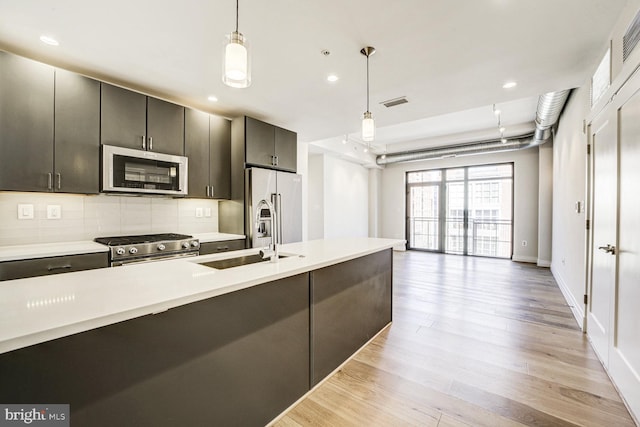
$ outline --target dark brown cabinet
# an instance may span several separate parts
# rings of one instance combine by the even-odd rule
[[[245,161],[247,165],[267,167],[282,170],[291,171],[295,172],[297,168],[297,134],[293,132],[261,121],[250,117],[244,117],[245,123]]]
[[[241,239],[239,240],[229,240],[213,242],[205,242],[200,244],[199,254],[204,255],[245,249],[245,239]]]
[[[229,199],[231,195],[231,125],[229,120],[192,109],[185,109],[185,154],[189,159],[189,197],[202,198]]]
[[[0,190],[35,191],[52,191],[89,194],[99,192],[99,173],[100,85],[97,81],[63,70],[58,70],[43,64],[0,51]]]
[[[264,426],[309,390],[309,274],[305,273],[174,308],[159,314],[144,316],[13,351],[0,355],[0,402],[46,402],[57,401],[69,403],[74,426]]]
[[[109,267],[108,252],[100,253],[72,255],[56,257],[50,257],[34,259],[0,262],[0,281],[56,274],[77,271]]]
[[[54,189],[59,192],[93,194],[99,193],[100,147],[99,137],[100,121],[100,82],[63,70],[55,70],[55,119],[54,148]]]
[[[101,144],[110,145],[177,155],[184,155],[184,107],[111,85],[102,82],[101,121]]]
[[[0,190],[37,191],[46,191],[52,187],[53,144],[54,132],[54,68],[4,52],[0,52]]]

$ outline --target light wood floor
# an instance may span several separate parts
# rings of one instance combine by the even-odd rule
[[[548,269],[502,260],[411,252],[394,254],[394,308],[392,325],[361,351],[341,369],[276,422],[275,426],[401,426],[405,425],[450,427],[459,426],[634,426],[633,422],[585,337],[580,330]]]

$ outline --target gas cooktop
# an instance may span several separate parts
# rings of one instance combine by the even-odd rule
[[[136,244],[151,243],[163,241],[167,241],[191,239],[192,235],[187,235],[172,233],[162,233],[160,234],[151,234],[141,235],[125,236],[101,237],[94,239],[96,242],[111,246],[131,245]]]

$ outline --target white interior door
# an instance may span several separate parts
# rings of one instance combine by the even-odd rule
[[[608,366],[609,356],[609,342],[611,334],[611,318],[612,314],[611,305],[615,279],[615,254],[613,250],[607,250],[610,246],[615,246],[617,229],[616,219],[617,215],[617,131],[615,114],[609,114],[591,123],[592,130],[591,141],[593,152],[593,191],[592,195],[593,205],[592,213],[593,229],[593,244],[592,265],[589,298],[587,309],[587,332],[596,351],[604,364]]]
[[[625,91],[620,93],[621,103],[618,116],[619,124],[619,186],[618,278],[614,296],[614,319],[612,345],[610,353],[609,372],[635,414],[640,414],[640,230],[640,156],[640,79],[637,78],[627,84]]]

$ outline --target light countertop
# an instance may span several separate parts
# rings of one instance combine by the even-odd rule
[[[159,313],[175,307],[313,270],[394,247],[403,241],[392,239],[352,238],[348,239],[318,240],[282,245],[280,253],[298,255],[285,258],[276,263],[266,262],[222,270],[213,269],[198,263],[256,253],[257,248],[210,255],[99,269],[7,281],[0,283],[0,354],[31,345],[141,316]]]
[[[63,242],[20,245],[4,246],[0,246],[0,262],[51,257],[106,252],[109,250],[107,246],[91,241],[76,241],[74,242]],[[202,243],[230,240],[244,239],[245,235],[241,235],[213,232],[207,233],[187,233],[192,235]]]

